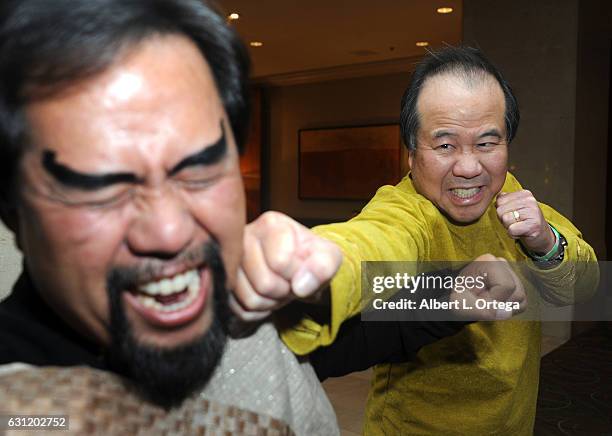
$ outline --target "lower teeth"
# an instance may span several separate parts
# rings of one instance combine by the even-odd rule
[[[191,286],[185,291],[186,295],[183,300],[176,303],[170,304],[163,304],[159,302],[153,297],[148,296],[140,294],[138,298],[141,304],[146,307],[157,311],[164,312],[170,312],[182,309],[190,305],[195,299],[197,295],[198,291],[198,287]]]

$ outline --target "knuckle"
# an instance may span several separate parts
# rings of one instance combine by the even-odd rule
[[[325,254],[326,259],[324,260],[329,264],[330,268],[334,268],[338,266],[342,262],[343,258],[343,254],[340,248],[335,244],[329,241],[324,240],[325,246],[324,244],[326,256]]]
[[[283,293],[284,290],[280,280],[275,278],[268,274],[266,274],[258,278],[256,285],[256,291],[260,294],[268,296],[273,295],[278,296]]]
[[[334,276],[338,269],[339,265],[334,262],[327,261],[329,262],[322,262],[319,267],[320,272],[318,275],[320,280],[326,281],[330,279]]]
[[[237,308],[242,311],[249,310],[255,307],[252,301],[252,294],[249,292],[243,292],[243,293],[235,295],[236,304],[236,308]]]
[[[244,308],[248,310],[256,310],[265,309],[263,302],[263,299],[254,293],[250,293],[245,295],[241,301]]]
[[[244,295],[239,299],[241,305],[242,303],[242,307],[248,310],[255,310],[259,309],[258,301],[257,297],[253,294],[246,294],[248,295]]]
[[[271,270],[279,273],[283,272],[287,270],[291,264],[291,257],[279,251],[269,254],[268,260],[268,264]]]
[[[281,220],[281,214],[275,211],[267,211],[262,214],[258,220],[258,222],[262,224],[265,227],[273,227],[278,226]]]

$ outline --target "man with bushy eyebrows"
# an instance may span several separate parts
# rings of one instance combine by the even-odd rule
[[[310,365],[285,348],[271,322],[232,329],[228,295],[237,285],[245,221],[245,199],[238,158],[245,141],[248,124],[248,58],[245,47],[222,17],[200,0],[6,0],[0,6],[0,163],[2,219],[14,233],[24,260],[24,272],[9,297],[0,306],[0,402],[3,414],[68,415],[70,430],[76,433],[121,434],[175,432],[185,434],[220,431],[249,434],[339,434],[335,415]],[[342,258],[337,250],[319,270],[321,279],[330,279]]]

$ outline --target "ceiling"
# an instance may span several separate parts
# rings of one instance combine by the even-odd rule
[[[220,8],[227,13],[238,12],[241,18],[232,22],[247,44],[251,41],[261,41],[265,45],[257,48],[249,47],[253,62],[254,78],[325,69],[341,66],[386,62],[411,58],[422,55],[425,49],[414,44],[418,41],[428,41],[431,47],[439,47],[445,44],[458,44],[461,40],[462,0],[307,0],[218,0]],[[455,9],[449,14],[438,14],[436,8],[447,5]]]

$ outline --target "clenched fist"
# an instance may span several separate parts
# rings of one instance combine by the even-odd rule
[[[555,236],[545,219],[539,206],[537,201],[531,192],[527,190],[516,191],[518,192],[507,193],[501,192],[498,196],[496,201],[497,215],[511,237],[515,239],[519,239],[522,245],[531,252],[541,255],[548,253],[555,246]]]
[[[451,292],[450,301],[456,300],[461,301],[460,307],[472,307],[468,310],[456,310],[455,313],[457,317],[473,320],[496,320],[507,319],[516,314],[523,312],[527,307],[527,297],[523,284],[505,259],[488,254],[480,256],[460,270],[459,276],[484,278],[484,287],[472,287],[463,293]],[[500,303],[510,306],[517,303],[518,309],[510,311],[497,308]],[[477,300],[481,300],[487,303],[485,308],[478,308]]]
[[[261,319],[269,315],[274,310],[297,298],[315,300],[319,297],[341,265],[342,257],[340,249],[333,243],[316,235],[312,231],[285,215],[277,212],[267,212],[245,227],[244,236],[244,252],[241,267],[238,273],[237,285],[230,302],[233,311],[243,320],[250,321]]]

